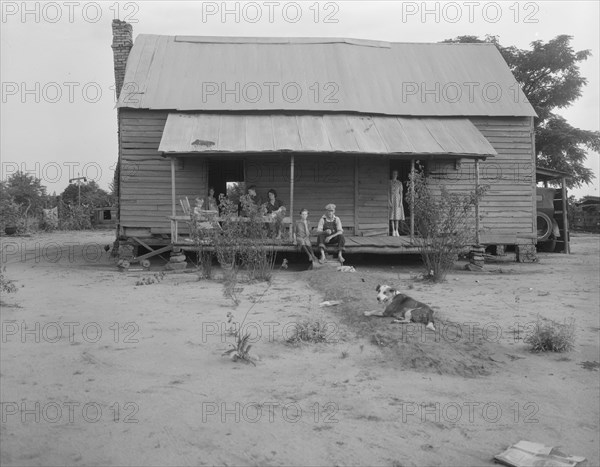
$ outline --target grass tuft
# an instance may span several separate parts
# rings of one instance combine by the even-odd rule
[[[529,345],[532,352],[570,352],[574,347],[574,336],[575,332],[574,319],[562,324],[551,320],[542,322],[539,317],[534,331],[524,339],[524,343]]]
[[[317,343],[328,342],[331,332],[328,328],[333,324],[320,320],[313,321],[307,320],[303,321],[297,321],[290,336],[285,341],[290,344],[311,343]]]

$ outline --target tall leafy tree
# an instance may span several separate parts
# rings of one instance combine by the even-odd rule
[[[580,74],[579,64],[591,56],[590,50],[575,51],[570,44],[572,36],[560,35],[545,43],[541,41],[532,41],[530,50],[523,50],[513,46],[505,47],[500,44],[497,37],[489,35],[482,39],[476,36],[467,35],[449,39],[443,42],[479,43],[486,42],[495,44],[522,88],[524,93],[538,115],[534,122],[538,166],[563,171],[572,175],[568,182],[569,187],[578,187],[584,184],[589,184],[594,178],[593,172],[584,165],[590,151],[600,151],[600,132],[583,130],[573,127],[562,117],[556,114],[554,110],[568,107],[581,96],[583,87],[587,84],[587,79]]]
[[[7,180],[4,187],[5,194],[11,197],[13,201],[22,207],[26,211],[35,212],[39,212],[44,205],[46,198],[46,187],[41,184],[41,179],[37,178],[33,175],[20,171],[11,175]]]

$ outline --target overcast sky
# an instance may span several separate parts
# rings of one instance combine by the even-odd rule
[[[590,130],[600,130],[599,2],[595,1],[503,2],[470,1],[446,2],[360,1],[314,2],[236,2],[113,2],[2,2],[1,37],[1,76],[2,86],[1,141],[2,180],[19,168],[41,178],[50,192],[60,193],[68,184],[70,178],[80,174],[96,180],[106,190],[111,180],[117,156],[117,132],[114,87],[111,20],[116,17],[133,24],[134,37],[140,33],[174,35],[339,37],[361,38],[397,42],[436,42],[461,35],[498,35],[502,44],[526,48],[535,40],[547,41],[561,34],[573,35],[572,45],[575,50],[590,49],[593,56],[581,65],[581,73],[589,80],[582,96],[573,106],[560,112],[574,126]],[[570,192],[578,197],[588,194],[599,196],[599,163],[597,154],[589,154],[587,165],[594,170],[597,178],[593,184]],[[232,13],[223,16],[224,6]]]

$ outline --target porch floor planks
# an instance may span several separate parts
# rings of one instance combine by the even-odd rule
[[[346,253],[350,254],[355,253],[384,254],[413,254],[418,253],[417,245],[412,245],[408,236],[397,237],[385,236],[372,237],[346,236]],[[294,252],[299,250],[296,246],[288,242],[280,244],[273,244],[269,242],[265,242],[265,247],[274,246],[275,250],[279,252]],[[198,247],[186,242],[178,242],[175,246],[187,251],[197,251]],[[335,251],[337,247],[334,245],[328,247],[328,252]],[[316,248],[316,238],[313,242],[313,248]],[[202,247],[211,251],[212,247]]]
[[[371,237],[357,236],[351,236],[346,238],[346,246],[365,247],[397,248],[402,247],[412,247],[410,240],[410,237],[375,236]]]

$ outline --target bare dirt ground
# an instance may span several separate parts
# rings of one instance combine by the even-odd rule
[[[18,293],[3,296],[1,359],[1,465],[307,465],[470,466],[493,465],[492,456],[521,439],[562,447],[565,452],[586,457],[590,466],[600,465],[599,440],[599,236],[573,235],[572,255],[540,254],[539,264],[498,263],[486,265],[486,273],[451,272],[444,284],[432,285],[415,280],[420,265],[404,260],[356,264],[357,273],[342,273],[326,267],[315,271],[277,270],[271,284],[240,284],[238,307],[224,296],[221,282],[198,279],[197,274],[170,274],[152,285],[135,285],[156,272],[118,272],[102,246],[111,242],[112,232],[41,234],[26,238],[2,238],[4,273],[17,284]],[[435,307],[437,332],[425,331],[421,326],[390,324],[391,319],[362,317],[362,311],[376,308],[374,286],[379,283],[394,285]],[[555,320],[576,319],[576,348],[567,354],[531,354],[522,342],[538,316]],[[220,356],[234,338],[226,333],[228,311],[240,323],[249,309],[245,324],[255,341],[250,354],[260,357],[255,366]],[[292,346],[285,343],[296,321],[309,318],[327,321],[329,343]],[[323,300],[343,300],[338,307],[318,307]]]

